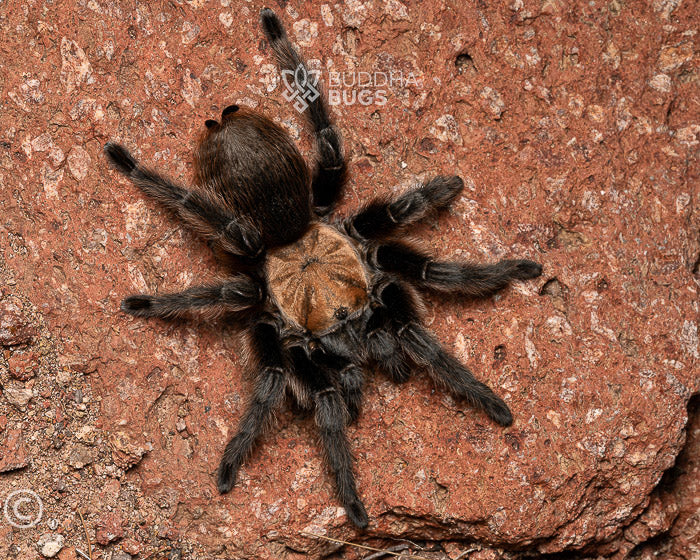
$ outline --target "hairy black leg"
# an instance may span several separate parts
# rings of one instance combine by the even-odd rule
[[[343,505],[350,520],[359,528],[365,528],[368,523],[367,513],[358,495],[352,466],[353,461],[345,431],[350,419],[344,400],[332,382],[326,369],[317,365],[324,360],[317,355],[310,358],[302,347],[296,346],[290,349],[294,367],[294,373],[304,385],[308,387],[312,395],[315,407],[315,419],[326,454],[328,463],[335,477],[337,495]]]
[[[379,199],[371,201],[367,206],[358,213],[346,220],[346,227],[354,236],[366,239],[375,239],[390,235],[399,229],[414,223],[422,219],[428,214],[437,210],[448,207],[463,189],[463,180],[457,176],[448,177],[438,176],[427,183],[417,188],[400,195],[394,199],[389,201]]]
[[[343,153],[340,133],[333,125],[318,83],[314,84],[303,60],[289,40],[281,21],[272,10],[265,8],[260,13],[262,27],[283,72],[293,78],[287,81],[296,88],[297,100],[301,100],[308,105],[303,111],[312,129],[315,139],[318,158],[313,174],[312,189],[314,210],[319,215],[328,214],[343,188],[347,173],[347,165]]]
[[[158,201],[177,215],[195,230],[206,238],[218,243],[225,251],[246,259],[255,259],[261,256],[264,249],[260,235],[253,227],[223,210],[202,194],[176,185],[169,180],[150,170],[141,166],[123,146],[110,142],[105,145],[104,150],[111,164],[119,171],[127,177],[147,195]]]
[[[259,323],[252,328],[250,347],[251,354],[256,361],[256,382],[252,397],[238,427],[236,435],[228,442],[219,466],[217,486],[221,493],[229,492],[235,483],[239,469],[251,451],[257,439],[271,419],[275,410],[283,399],[286,383],[284,362],[277,327],[268,323]]]
[[[511,412],[503,400],[494,394],[488,386],[474,378],[472,372],[463,365],[455,358],[444,350],[440,345],[427,331],[417,324],[411,322],[402,332],[401,340],[404,348],[415,362],[424,365],[435,382],[445,387],[456,396],[466,398],[471,405],[484,411],[489,417],[502,426],[509,426],[513,420]]]
[[[394,331],[391,327],[391,320],[388,308],[383,305],[377,305],[373,310],[366,327],[365,347],[370,358],[397,383],[402,383],[408,380],[411,372],[408,362]]]
[[[380,270],[394,273],[419,287],[444,292],[455,292],[470,296],[489,296],[504,288],[513,280],[523,280],[538,277],[542,271],[542,265],[529,260],[505,260],[492,264],[478,264],[437,261],[409,245],[398,242],[388,242],[375,246],[371,253],[372,263]]]
[[[157,317],[167,319],[175,319],[184,317],[193,312],[204,313],[211,316],[215,316],[222,313],[242,311],[260,303],[263,297],[262,287],[259,282],[244,274],[240,274],[226,282],[215,285],[193,287],[181,292],[156,296],[142,294],[129,296],[122,301],[121,310],[138,317]]]
[[[343,402],[338,393],[330,389],[324,392],[317,393],[314,398],[315,404],[315,419],[327,456],[329,464],[335,475],[336,489],[340,500],[343,505],[350,520],[359,528],[365,528],[368,524],[368,517],[364,506],[358,496],[352,467],[353,459],[345,432],[347,421],[338,411]]]
[[[341,385],[342,393],[349,415],[349,422],[353,424],[359,415],[362,401],[363,373],[361,368],[353,364],[347,364],[339,373],[339,380]]]
[[[489,387],[476,379],[471,372],[455,358],[443,349],[440,345],[418,322],[413,298],[407,289],[394,281],[385,286],[378,296],[391,314],[402,350],[416,363],[424,367],[437,384],[445,387],[454,395],[465,398],[471,405],[483,410],[498,424],[508,427],[512,422],[512,416],[505,402],[493,393]]]
[[[329,375],[338,380],[341,391],[349,416],[350,423],[354,422],[357,418],[359,414],[361,405],[363,381],[363,376],[361,368],[347,358],[336,353],[322,346],[320,346],[310,353],[310,358],[313,364],[325,370]]]
[[[344,327],[327,334],[320,338],[320,343],[325,353],[334,356],[334,363],[329,366],[335,371],[335,375],[339,380],[342,392],[350,417],[351,423],[355,421],[360,412],[364,379],[363,369],[359,366],[366,364],[367,356],[363,349],[365,336],[363,327],[364,317],[355,321],[346,323]]]

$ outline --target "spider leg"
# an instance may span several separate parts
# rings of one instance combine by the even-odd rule
[[[363,376],[362,369],[354,364],[347,364],[339,373],[339,378],[342,390],[342,394],[350,417],[348,422],[353,424],[359,415],[361,407],[362,398]]]
[[[254,326],[251,335],[251,353],[257,362],[256,367],[257,371],[255,388],[251,399],[238,427],[236,435],[228,442],[219,466],[217,486],[220,493],[227,493],[235,483],[239,469],[251,451],[257,439],[271,420],[276,409],[283,399],[286,385],[286,371],[277,328],[272,324],[262,322]]]
[[[363,376],[362,369],[350,360],[326,348],[320,348],[312,352],[311,360],[314,364],[329,371],[333,372],[339,383],[341,391],[349,416],[349,423],[353,423],[359,415],[362,400]]]
[[[110,142],[105,145],[104,150],[112,165],[129,179],[147,195],[156,200],[172,211],[195,230],[206,238],[215,241],[226,251],[237,256],[253,260],[261,256],[263,249],[262,241],[258,232],[252,227],[223,210],[205,196],[197,192],[188,190],[175,184],[158,174],[140,165],[124,146]]]
[[[370,258],[379,270],[394,273],[421,288],[444,292],[455,292],[472,297],[489,296],[504,288],[513,280],[524,280],[534,278],[542,273],[542,265],[525,259],[505,260],[492,264],[479,264],[437,261],[407,244],[393,241],[374,246]]]
[[[420,325],[414,299],[408,291],[397,282],[391,282],[382,288],[379,297],[382,303],[388,309],[397,332],[397,337],[402,349],[412,361],[426,368],[429,374],[436,383],[445,387],[454,395],[465,398],[471,405],[484,411],[489,417],[500,425],[507,426],[512,423],[512,415],[504,401],[494,394],[489,387],[475,378],[471,372],[455,358],[443,349],[439,343]]]
[[[340,194],[347,175],[347,165],[343,153],[340,133],[333,125],[318,83],[312,85],[310,75],[303,60],[289,40],[281,21],[272,10],[265,8],[260,13],[262,27],[283,72],[283,76],[293,76],[293,86],[285,77],[285,83],[296,89],[295,98],[308,106],[302,109],[313,131],[318,157],[312,179],[312,190],[314,210],[319,215],[324,215],[329,212]]]
[[[457,176],[448,177],[439,176],[419,187],[402,194],[390,201],[378,199],[372,201],[359,212],[345,221],[346,229],[354,235],[362,239],[376,239],[392,234],[397,230],[423,219],[429,213],[448,207],[463,189],[463,180]]]
[[[122,301],[121,310],[138,317],[156,317],[166,319],[178,319],[184,317],[193,312],[199,312],[213,317],[228,311],[233,312],[242,311],[261,302],[263,298],[260,284],[248,275],[238,274],[228,281],[220,284],[193,287],[181,292],[156,296],[141,294],[129,296]]]
[[[301,346],[293,346],[290,351],[294,365],[295,375],[310,389],[315,406],[315,420],[325,451],[328,463],[335,477],[337,495],[345,509],[349,519],[359,528],[365,528],[368,524],[368,517],[364,506],[358,495],[352,466],[353,461],[345,431],[350,419],[344,400],[332,382],[327,371],[314,363]]]
[[[407,358],[391,326],[391,318],[389,309],[383,305],[378,305],[373,311],[367,322],[366,331],[366,349],[371,359],[378,364],[383,371],[387,372],[395,383],[402,383],[408,380],[411,373]]]
[[[347,421],[338,411],[343,402],[337,393],[330,389],[325,392],[319,392],[314,397],[316,407],[315,418],[330,466],[335,475],[336,487],[339,499],[343,505],[350,520],[359,528],[365,528],[368,524],[368,517],[364,506],[357,494],[357,490],[352,465],[353,459],[345,432]]]

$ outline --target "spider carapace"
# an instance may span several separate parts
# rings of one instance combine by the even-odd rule
[[[368,301],[368,282],[365,270],[356,249],[349,239],[328,225],[316,223],[295,243],[274,249],[269,252],[266,269],[268,286],[271,298],[288,321],[297,327],[312,333],[321,333],[333,328],[339,321],[359,315]]]
[[[361,529],[368,524],[368,515],[358,495],[346,428],[360,413],[364,373],[381,370],[398,383],[419,371],[427,372],[436,383],[503,426],[511,425],[512,415],[506,403],[439,344],[421,324],[422,292],[442,292],[474,297],[490,296],[513,281],[539,277],[542,267],[531,260],[513,259],[487,264],[436,260],[405,238],[406,228],[449,206],[459,196],[464,184],[457,176],[437,176],[398,196],[374,199],[341,222],[328,218],[347,180],[347,166],[338,129],[333,125],[322,95],[313,99],[304,114],[315,141],[317,156],[311,172],[286,130],[266,117],[233,104],[224,109],[220,120],[208,120],[196,154],[194,186],[184,187],[143,166],[121,145],[109,142],[104,148],[111,163],[145,193],[172,211],[176,217],[205,237],[233,266],[228,277],[215,284],[192,287],[176,294],[128,296],[121,308],[134,316],[178,319],[200,314],[206,321],[221,315],[247,334],[248,367],[255,381],[252,394],[241,418],[237,432],[227,444],[218,470],[218,490],[224,494],[234,486],[239,469],[286,396],[312,412],[339,497],[351,521]],[[276,15],[267,8],[260,13],[263,31],[283,71],[306,68]],[[304,94],[303,84],[296,84],[300,95]]]

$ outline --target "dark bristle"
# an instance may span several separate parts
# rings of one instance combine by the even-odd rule
[[[227,116],[228,115],[236,112],[240,109],[238,105],[228,105],[222,112],[222,118]]]
[[[219,124],[218,121],[209,119],[205,121],[205,126],[209,129],[210,129],[217,126]]]
[[[285,35],[285,31],[281,22],[275,13],[270,8],[264,8],[260,13],[261,24],[268,40],[275,41],[282,39]]]
[[[346,508],[346,513],[347,515],[354,525],[360,529],[365,529],[368,525],[369,521],[368,516],[364,507],[362,503],[358,499],[355,503],[349,504]]]
[[[149,310],[151,308],[152,298],[147,295],[136,295],[125,298],[122,302],[121,307],[122,311],[133,314],[137,314],[141,312]]]
[[[124,174],[128,175],[136,168],[137,164],[136,160],[131,155],[128,150],[119,144],[109,142],[104,147],[104,151],[111,164],[118,170]]]
[[[456,176],[447,177],[443,176],[439,176],[430,181],[424,188],[425,195],[436,208],[443,208],[449,206],[459,194],[463,191],[464,183],[460,177]]]
[[[486,410],[487,414],[496,422],[500,425],[506,427],[512,425],[513,421],[512,413],[511,413],[506,404],[499,399],[489,404]]]

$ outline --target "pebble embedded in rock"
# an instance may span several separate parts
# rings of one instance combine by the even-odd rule
[[[69,454],[68,461],[69,465],[74,468],[79,470],[92,463],[96,460],[97,453],[95,449],[79,444],[72,448]]]
[[[48,533],[43,535],[42,535],[37,544],[40,553],[47,558],[54,558],[62,550],[64,543],[64,539],[63,535],[55,533]]]
[[[21,469],[27,466],[27,457],[21,430],[8,430],[4,443],[0,451],[0,473]]]
[[[4,300],[0,302],[0,346],[13,346],[30,343],[37,334],[38,330],[24,315],[19,304],[9,300]]]

